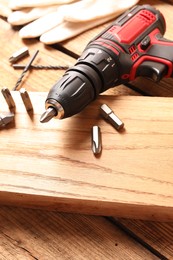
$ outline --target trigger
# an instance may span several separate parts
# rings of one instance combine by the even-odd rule
[[[150,78],[156,82],[160,81],[167,73],[167,69],[168,70],[166,65],[158,62],[149,61],[145,61],[138,67],[137,71],[136,76],[142,76]]]

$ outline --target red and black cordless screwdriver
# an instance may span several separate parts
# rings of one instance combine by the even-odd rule
[[[74,66],[67,70],[62,78],[53,86],[48,95],[46,101],[46,111],[42,114],[40,122],[48,122],[51,118],[56,117],[60,119],[69,117],[75,115],[87,106],[91,102],[102,92],[115,86],[129,82],[140,76],[148,77],[156,81],[160,80],[164,77],[173,77],[173,42],[163,38],[166,28],[165,20],[162,14],[152,6],[148,5],[138,5],[123,14],[117,19],[106,29],[89,42],[82,54]]]

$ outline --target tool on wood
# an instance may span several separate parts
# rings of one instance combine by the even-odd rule
[[[24,69],[15,86],[13,89],[14,90],[18,90],[19,88],[19,86],[22,81],[22,80],[26,73],[29,69],[32,63],[36,57],[39,51],[40,50],[37,50],[32,57]]]
[[[19,60],[24,57],[29,55],[29,51],[27,47],[24,47],[14,53],[12,55],[9,59],[9,62],[12,63],[13,63]]]
[[[105,104],[103,104],[100,109],[101,111],[102,116],[106,119],[113,125],[115,129],[119,130],[123,128],[124,127],[124,123],[119,119],[117,115],[115,115],[115,114],[109,106]]]
[[[31,65],[30,68],[33,69],[43,70],[41,69],[50,70],[48,69],[52,70],[50,69],[57,70],[65,70],[69,68],[69,66],[63,66],[57,65],[59,66],[53,65]],[[26,65],[18,64],[14,64],[12,65],[14,69],[23,69],[27,66]]]
[[[15,103],[13,98],[11,94],[9,89],[5,87],[1,89],[1,91],[7,103],[9,108],[12,109],[10,108],[15,108]]]
[[[93,126],[92,129],[91,138],[91,142],[92,150],[94,154],[100,154],[102,149],[101,131],[99,126]]]
[[[3,127],[7,125],[8,124],[13,121],[14,117],[14,114],[12,113],[10,113],[6,115],[0,115],[0,128],[2,126]]]
[[[22,99],[27,111],[33,110],[33,107],[28,93],[25,88],[21,88],[20,90],[20,94]]]
[[[166,29],[165,19],[162,14],[152,6],[148,5],[138,5],[126,12],[113,22],[111,25],[89,42],[81,56],[73,67],[67,70],[62,78],[53,86],[49,92],[45,103],[46,109],[51,110],[51,113],[47,113],[47,121],[55,116],[60,119],[69,117],[78,113],[86,107],[91,102],[98,97],[99,93],[106,91],[108,89],[121,84],[125,84],[139,76],[143,76],[159,82],[164,77],[173,77],[173,42],[162,37]],[[46,116],[43,121],[41,117],[41,122],[46,122]]]

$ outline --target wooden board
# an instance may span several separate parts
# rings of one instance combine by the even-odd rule
[[[64,211],[138,218],[145,219],[173,220],[173,178],[172,171],[173,163],[172,159],[173,153],[173,119],[173,98],[127,97],[120,97],[102,96],[79,114],[71,118],[63,120],[53,120],[46,124],[41,124],[39,120],[41,114],[44,110],[45,93],[30,93],[34,109],[34,116],[28,115],[18,92],[12,92],[16,105],[15,123],[0,131],[1,144],[0,159],[0,202],[4,204],[20,205],[28,207],[40,207]],[[99,115],[99,108],[102,103],[108,104],[125,123],[125,129],[122,133],[118,132]],[[90,135],[91,127],[96,124],[101,126],[103,147],[100,157],[94,157],[91,148]],[[1,113],[9,111],[3,97],[0,98]]]
[[[143,241],[142,243],[147,245],[155,251],[160,258],[161,259],[173,259],[173,245],[172,241],[173,227],[173,223],[171,222],[168,223],[155,221],[144,221],[138,220],[124,219],[120,219],[120,221],[115,220],[113,218],[113,224],[114,222],[121,228],[126,232],[132,235],[133,237],[138,239],[138,241]]]
[[[144,247],[140,248],[140,243],[159,256],[159,259],[173,259],[173,251],[172,234],[173,228],[171,223],[165,223],[148,221],[126,220],[119,219],[129,230],[127,237],[124,231],[123,243],[120,234],[115,233],[110,237],[111,229],[113,233],[117,229],[115,225],[108,227],[107,222],[98,216],[94,219],[90,216],[87,217],[76,214],[66,214],[36,210],[32,210],[9,207],[0,207],[0,254],[2,259],[19,259],[42,258],[56,259],[63,256],[63,259],[74,259],[78,254],[78,259],[88,258],[91,259],[101,258],[112,259],[122,259],[126,258],[139,259],[153,259],[153,256],[145,255],[145,251]],[[66,56],[50,47],[45,46],[37,40],[27,40],[23,41],[19,38],[17,29],[12,30],[6,22],[1,20],[0,25],[1,32],[0,53],[1,57],[0,62],[1,86],[4,85],[12,89],[22,70],[15,71],[9,65],[7,57],[24,45],[28,46],[31,54],[38,48],[40,51],[35,63],[44,64],[74,63],[70,61],[70,57]],[[26,75],[22,85],[31,91],[47,91],[56,80],[60,77],[63,72],[59,71],[40,71],[32,70]],[[140,89],[144,92],[156,96],[172,96],[172,81],[167,79],[158,84],[143,79],[135,83],[136,89]],[[90,30],[87,32],[70,40],[68,44],[70,51],[80,53],[88,42],[95,34],[100,32],[103,29],[99,27],[97,31]],[[151,4],[158,5],[160,9],[164,13],[167,24],[167,31],[165,36],[169,39],[172,39],[172,6],[168,4],[169,0],[161,3],[157,0],[153,1],[145,1],[139,1],[139,4]],[[124,86],[120,86],[108,91],[111,94],[118,95],[120,94],[131,95],[132,91]],[[134,236],[138,237],[134,240],[136,245],[135,254],[133,252],[134,246],[127,241]],[[29,57],[21,62],[26,63]],[[82,229],[81,222],[83,223]]]
[[[102,217],[90,216],[86,216],[79,214],[69,214],[53,212],[49,211],[15,208],[0,207],[0,260],[19,260],[48,259],[52,260],[57,259],[64,260],[68,259],[79,260],[89,259],[110,260],[115,259],[122,260],[126,259],[131,260],[141,260],[145,259],[150,260],[158,260],[157,257],[117,227]]]

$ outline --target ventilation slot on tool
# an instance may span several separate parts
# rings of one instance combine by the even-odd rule
[[[129,49],[129,53],[131,54],[135,52],[136,50],[136,49],[135,45],[132,45]]]
[[[139,56],[138,52],[137,54],[136,52],[131,58],[132,61],[135,61]]]

